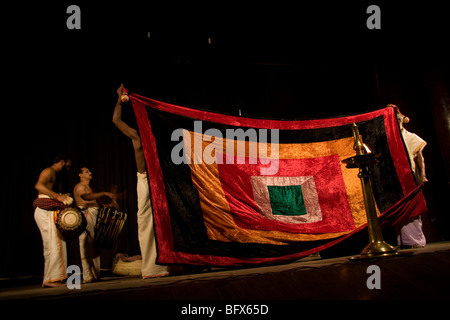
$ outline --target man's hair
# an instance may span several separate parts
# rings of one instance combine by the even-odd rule
[[[82,166],[78,169],[77,174],[82,174],[83,172],[83,168],[89,168],[86,166]]]
[[[60,162],[62,160],[64,160],[66,162],[70,159],[67,155],[63,154],[59,154],[55,156],[52,163],[53,164]]]

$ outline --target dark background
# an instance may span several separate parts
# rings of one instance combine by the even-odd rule
[[[443,2],[364,1],[304,2],[261,2],[249,3],[222,1],[199,4],[170,2],[163,6],[153,3],[114,2],[60,1],[54,3],[36,2],[2,6],[2,45],[3,77],[1,143],[3,161],[0,220],[0,278],[41,275],[43,268],[42,244],[39,231],[34,221],[32,203],[36,195],[34,185],[40,173],[57,153],[67,153],[72,159],[72,171],[63,178],[63,185],[70,193],[78,180],[76,169],[87,165],[95,176],[92,184],[97,191],[108,190],[114,184],[124,195],[121,204],[129,219],[122,233],[118,251],[132,255],[139,254],[136,219],[136,170],[131,142],[112,125],[111,118],[117,97],[116,90],[122,81],[131,92],[168,102],[235,115],[241,110],[242,116],[287,119],[323,118],[365,112],[381,108],[390,103],[397,104],[403,113],[412,119],[405,127],[428,142],[424,154],[429,182],[424,190],[430,212],[424,219],[424,228],[428,241],[449,240],[448,204],[450,171],[449,139],[450,135],[448,37],[450,27]],[[81,7],[81,30],[68,30],[66,9],[72,3]],[[367,30],[367,6],[377,4],[381,9],[381,30]],[[124,108],[124,118],[135,127],[131,106]],[[71,249],[71,259],[76,259],[76,250]]]

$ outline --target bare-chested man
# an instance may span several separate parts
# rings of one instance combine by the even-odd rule
[[[95,236],[94,231],[97,218],[100,206],[97,200],[101,198],[105,198],[110,199],[108,206],[118,207],[114,194],[109,192],[93,192],[90,186],[90,183],[92,179],[92,172],[86,167],[82,167],[79,172],[80,182],[74,186],[74,196],[77,206],[81,209],[87,220],[86,232],[80,235],[79,239],[81,260],[83,273],[83,283],[87,283],[99,278],[100,272],[100,255],[96,251],[94,245],[94,240]]]
[[[80,181],[74,188],[74,197],[78,207],[82,208],[95,207],[99,207],[98,199],[105,197],[110,198],[111,203],[107,205],[116,208],[118,207],[117,203],[115,199],[115,194],[110,192],[93,192],[90,186],[90,182],[92,179],[92,172],[86,167],[82,167],[79,172]]]
[[[120,131],[132,140],[134,150],[137,169],[137,174],[138,220],[138,235],[142,258],[142,264],[141,271],[143,279],[165,276],[169,275],[169,270],[167,266],[160,265],[156,264],[156,258],[157,254],[154,231],[153,216],[150,198],[149,187],[144,154],[140,137],[136,130],[122,120],[122,103],[121,98],[123,90],[122,84],[117,91],[118,95],[118,99],[114,111],[112,121]]]
[[[43,170],[40,175],[35,187],[39,194],[40,195],[46,195],[63,203],[69,204],[70,200],[70,194],[59,194],[53,190],[56,179],[56,174],[64,169],[69,170],[71,166],[71,160],[65,156],[59,155],[54,159],[53,164],[49,167]]]
[[[60,194],[54,191],[54,187],[57,173],[70,168],[71,162],[67,157],[61,156],[57,156],[51,166],[42,171],[34,188],[38,191],[38,197],[34,202],[35,211],[34,218],[40,230],[43,242],[44,260],[45,261],[44,268],[43,287],[54,287],[64,285],[62,281],[67,278],[67,252],[65,239],[57,229],[54,220],[54,211],[64,209],[66,205],[70,205],[74,200],[67,194]]]

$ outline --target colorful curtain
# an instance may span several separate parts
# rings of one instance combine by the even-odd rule
[[[373,152],[381,154],[380,162],[371,168],[373,192],[382,227],[398,225],[426,211],[426,204],[420,187],[416,186],[393,107],[363,114],[327,119],[292,121],[246,118],[219,114],[161,102],[135,94],[129,94],[136,115],[148,170],[156,234],[159,264],[200,264],[216,266],[232,266],[278,262],[299,258],[332,246],[364,228],[367,223],[361,186],[357,169],[347,169],[341,160],[355,155],[352,122],[357,123],[363,141]]]

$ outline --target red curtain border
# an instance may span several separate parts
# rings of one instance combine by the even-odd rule
[[[136,100],[130,95],[137,122],[139,127],[148,173],[148,179],[150,190],[150,194],[152,202],[153,218],[155,222],[154,226],[159,226],[155,231],[156,245],[158,249],[158,261],[173,261],[174,248],[170,220],[167,203],[166,193],[161,169],[157,152],[155,137],[152,132],[150,123],[148,119],[146,108],[144,103]]]

